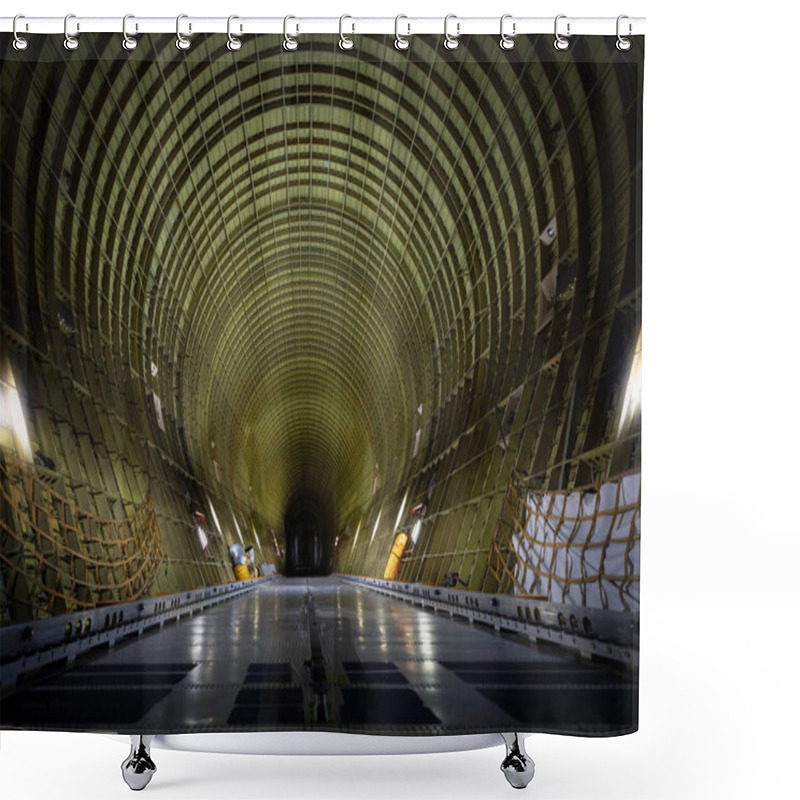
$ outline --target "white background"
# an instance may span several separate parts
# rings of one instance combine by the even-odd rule
[[[646,16],[644,171],[644,497],[640,732],[633,736],[598,740],[537,735],[528,741],[538,769],[527,796],[541,798],[797,798],[800,701],[794,644],[800,619],[798,469],[798,276],[797,47],[800,36],[797,4],[723,4],[712,14],[699,3],[595,2],[493,4],[471,0],[391,3],[348,0],[346,6],[299,0],[277,5],[238,0],[229,8],[217,0],[140,0],[125,7],[119,0],[18,0],[4,15],[178,15],[324,16],[353,15],[488,16],[501,15]],[[154,751],[159,770],[146,793],[153,798],[461,798],[508,798],[512,793],[499,771],[502,749],[444,755],[336,758],[229,756]],[[5,798],[128,798],[118,769],[128,747],[104,736],[3,732],[0,741],[0,790]]]

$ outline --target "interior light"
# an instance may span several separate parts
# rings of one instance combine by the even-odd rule
[[[271,534],[274,542],[275,551],[279,558],[284,559],[284,553],[280,545],[275,532],[274,529],[270,529]]]
[[[12,419],[10,409],[6,400],[6,393],[5,384],[0,385],[0,427],[11,428],[12,424]]]
[[[32,462],[33,458],[24,415],[18,392],[13,382],[13,375],[10,382],[0,381],[0,426],[9,429],[12,433],[18,456],[25,461]]]
[[[218,518],[212,502],[209,499],[209,506],[219,534],[224,538],[224,535]]]
[[[233,517],[238,536],[243,545],[244,543],[241,531],[236,518],[235,515]]]
[[[414,443],[412,454],[412,459],[418,455],[420,446],[421,436],[421,428],[418,428],[415,434]]]
[[[411,534],[411,539],[414,546],[416,543],[421,529],[422,519],[418,518],[415,523],[412,529]]]
[[[374,528],[372,534],[370,541],[370,545],[371,544],[375,537],[381,517],[382,509],[381,509],[378,514]]]
[[[358,525],[354,536],[353,542],[353,546],[354,548],[357,541],[360,530],[361,524],[361,520]]]
[[[201,548],[204,552],[208,546],[208,539],[202,527],[198,525],[197,528],[198,536]]]
[[[408,489],[407,489],[401,504],[400,508],[394,528],[396,530],[400,527],[408,496]]]
[[[640,331],[633,357],[618,428],[618,435],[629,421],[633,419],[641,404],[642,378],[642,332]]]

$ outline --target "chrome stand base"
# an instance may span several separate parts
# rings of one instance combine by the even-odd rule
[[[502,733],[506,748],[507,754],[500,767],[510,785],[518,790],[526,787],[534,777],[535,767],[534,762],[526,752],[524,746],[524,740],[520,734],[514,733]]]
[[[154,737],[153,735],[131,735],[131,750],[127,759],[121,765],[123,779],[132,790],[139,791],[145,788],[149,783],[157,769],[150,756],[150,745]]]

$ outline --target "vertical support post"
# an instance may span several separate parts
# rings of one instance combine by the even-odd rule
[[[506,746],[507,754],[501,765],[501,769],[512,788],[520,789],[526,788],[534,776],[535,764],[525,750],[523,736],[518,733],[501,733]]]
[[[155,735],[131,735],[131,750],[129,756],[121,765],[122,775],[125,782],[132,790],[139,791],[145,788],[149,783],[156,771],[156,766],[150,756],[150,746]]]

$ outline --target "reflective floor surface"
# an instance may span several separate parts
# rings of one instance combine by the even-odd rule
[[[0,718],[4,727],[158,733],[291,730],[328,730],[361,733],[412,735],[474,733],[505,730],[541,731],[600,735],[636,730],[636,678],[618,668],[581,660],[572,653],[398,601],[335,578],[279,579],[261,585],[253,592],[86,657],[38,681],[19,685],[15,693],[2,699]]]

